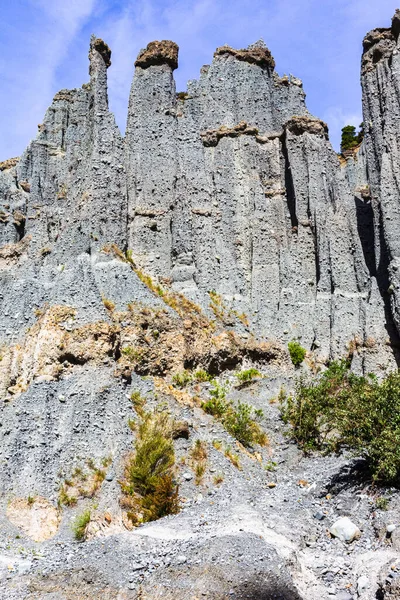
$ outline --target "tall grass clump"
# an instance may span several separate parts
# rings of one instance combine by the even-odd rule
[[[178,487],[174,476],[175,456],[172,438],[172,420],[164,413],[147,413],[143,416],[138,428],[134,452],[128,457],[125,467],[125,476],[121,484],[123,494],[122,505],[129,509],[128,516],[134,524],[155,520],[167,515],[177,513],[179,509]]]

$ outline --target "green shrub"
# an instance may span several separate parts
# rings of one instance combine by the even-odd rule
[[[356,130],[356,126],[348,125],[342,128],[341,139],[341,151],[342,153],[349,149],[357,147],[362,141],[364,136],[364,125],[362,122],[360,125],[360,130],[357,134]]]
[[[346,448],[351,449],[356,455],[364,457],[368,461],[374,480],[388,483],[400,478],[400,371],[392,372],[380,383],[375,376],[362,377],[352,374],[347,361],[334,361],[325,372],[313,380],[299,378],[294,396],[281,397],[281,412],[283,420],[292,425],[292,435],[306,451],[314,449],[330,452]]]
[[[135,512],[130,514],[133,521],[137,522],[141,521],[145,522],[155,520],[169,514],[176,514],[179,510],[178,486],[173,476],[175,457],[172,436],[172,423],[167,414],[152,414],[146,413],[139,425],[134,454],[128,458],[125,467],[125,479],[121,484],[123,493],[131,499],[131,508],[135,508]]]
[[[72,525],[72,529],[74,534],[75,539],[79,541],[84,541],[86,538],[86,528],[90,521],[91,517],[91,511],[88,509],[79,515],[78,515]]]
[[[173,374],[172,381],[174,386],[179,388],[183,388],[184,387],[189,383],[191,382],[192,378],[192,376],[190,372],[186,370],[181,371],[183,372],[179,372],[174,375]]]
[[[292,341],[288,343],[288,348],[290,356],[291,359],[294,366],[297,367],[302,363],[306,355],[306,350],[296,341]]]
[[[255,368],[249,368],[249,369],[238,372],[236,376],[240,383],[247,383],[251,381],[255,378],[261,376],[261,373]]]

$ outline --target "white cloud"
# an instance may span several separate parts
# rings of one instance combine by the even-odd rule
[[[12,45],[5,48],[0,66],[0,77],[3,82],[0,92],[0,101],[3,113],[7,115],[0,128],[0,160],[20,153],[36,133],[36,126],[41,120],[54,92],[56,69],[65,57],[71,43],[84,22],[91,15],[96,0],[29,0],[25,8],[28,17],[20,22],[12,40]]]

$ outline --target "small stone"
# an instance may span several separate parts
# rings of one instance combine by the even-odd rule
[[[393,533],[394,530],[395,532],[396,526],[395,524],[389,524],[388,526],[387,524],[386,530],[388,534],[389,534]]]
[[[324,514],[320,511],[318,511],[318,512],[314,514],[314,518],[318,520],[323,520],[325,518],[325,514]]]
[[[337,538],[344,542],[350,543],[357,539],[361,537],[361,533],[357,526],[347,517],[342,517],[335,522],[329,530],[332,535]]]
[[[364,575],[360,577],[357,582],[357,590],[359,595],[361,595],[363,591],[369,588],[370,584],[369,580],[367,576]]]
[[[183,478],[187,481],[188,481],[192,480],[193,476],[190,472],[186,472],[183,474]]]
[[[353,600],[353,597],[349,592],[345,591],[341,591],[336,594],[336,600]]]
[[[272,488],[271,489],[276,487],[276,483],[274,482],[268,482],[267,485],[268,488]]]
[[[146,568],[146,565],[139,563],[133,563],[133,565],[131,567],[132,571],[137,571],[142,570]]]
[[[183,555],[179,555],[176,560],[177,564],[183,564],[187,562],[187,557]]]
[[[113,480],[115,476],[113,472],[111,471],[107,473],[105,478],[107,482],[109,482],[113,481]]]

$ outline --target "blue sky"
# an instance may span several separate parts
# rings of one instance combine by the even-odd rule
[[[361,98],[359,71],[362,37],[372,28],[389,25],[399,0],[124,0],[0,0],[2,22],[0,37],[0,160],[19,155],[33,137],[53,96],[59,89],[77,87],[88,80],[87,52],[91,32],[103,38],[112,48],[112,65],[109,71],[110,106],[122,131],[125,127],[128,97],[136,57],[140,49],[154,39],[172,39],[180,45],[180,67],[175,73],[178,91],[185,89],[187,80],[197,78],[201,66],[210,62],[215,48],[226,43],[237,48],[244,47],[260,38],[264,39],[275,58],[279,75],[291,73],[303,79],[309,111],[328,122],[332,143],[338,149],[341,127],[349,123],[358,125],[361,121]]]

